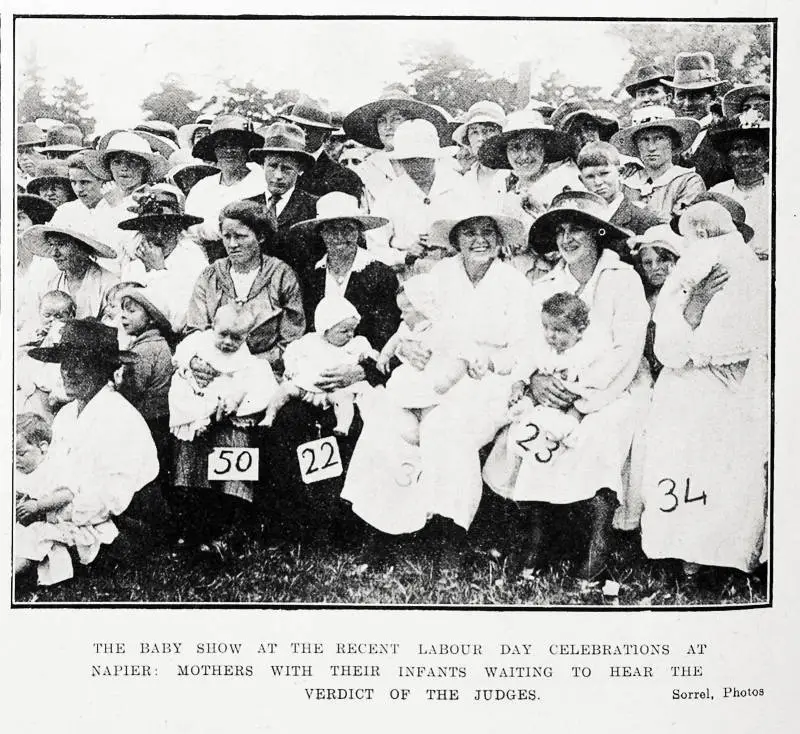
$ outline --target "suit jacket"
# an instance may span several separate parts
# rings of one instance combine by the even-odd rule
[[[678,164],[689,167],[693,167],[703,180],[707,189],[732,177],[731,173],[724,156],[715,149],[711,143],[709,132],[714,126],[703,131],[699,134],[706,133],[693,154],[684,153],[679,156]]]
[[[297,183],[297,187],[317,197],[336,191],[343,192],[361,200],[363,192],[363,183],[357,174],[332,160],[326,152],[322,151],[319,156],[314,167],[300,176]]]
[[[613,215],[609,219],[610,223],[631,231],[636,235],[641,235],[648,229],[653,226],[664,223],[657,214],[651,211],[634,205],[626,196],[620,205]]]
[[[294,190],[286,205],[280,213],[277,220],[278,230],[275,245],[268,249],[266,254],[279,258],[288,264],[298,273],[310,267],[324,255],[325,251],[317,245],[315,253],[310,250],[315,248],[310,244],[310,238],[303,237],[289,231],[290,227],[298,222],[316,218],[316,197],[300,189],[298,180],[298,185]],[[266,193],[249,198],[263,206],[267,205]]]
[[[390,267],[378,261],[372,261],[360,271],[352,271],[344,295],[362,316],[355,333],[364,336],[375,350],[381,350],[400,325],[400,313],[396,303],[396,296],[399,285],[397,277]],[[316,267],[306,273],[304,280],[304,304],[306,315],[306,321],[310,331],[314,325],[314,311],[325,294],[326,271],[324,267]],[[372,384],[384,383],[385,379],[369,362],[365,367],[367,379]]]

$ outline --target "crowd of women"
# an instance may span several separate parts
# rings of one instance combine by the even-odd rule
[[[769,302],[771,271],[770,87],[762,84],[725,85],[707,51],[677,55],[673,70],[642,66],[626,88],[635,101],[628,121],[573,98],[554,107],[537,100],[512,113],[485,99],[454,117],[395,86],[339,119],[304,97],[262,128],[235,114],[200,119],[179,129],[156,119],[106,133],[90,144],[75,126],[46,121],[18,125],[15,572],[36,571],[42,585],[63,581],[118,539],[124,520],[163,498],[167,539],[177,550],[225,560],[237,538],[300,539],[336,550],[358,545],[361,562],[378,566],[409,536],[425,532],[437,568],[460,568],[470,557],[476,512],[492,504],[491,536],[510,573],[535,574],[567,535],[580,547],[573,575],[592,581],[605,576],[617,531],[639,533],[645,556],[680,560],[684,583],[695,584],[704,567],[725,567],[751,573],[768,560]]]

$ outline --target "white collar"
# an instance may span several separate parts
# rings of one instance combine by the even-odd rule
[[[625,180],[625,185],[633,189],[640,191],[647,188],[656,188],[667,185],[680,176],[694,172],[695,168],[688,168],[676,165],[673,165],[649,184],[646,180],[650,177],[645,170],[641,171]]]
[[[324,146],[320,146],[316,151],[309,153],[318,161],[321,154],[323,150]]]
[[[349,272],[360,272],[365,269],[365,267],[375,260],[374,256],[362,247],[358,247],[355,257]],[[315,269],[326,269],[327,265],[327,253],[315,265]]]

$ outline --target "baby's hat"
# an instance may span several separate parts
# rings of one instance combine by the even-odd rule
[[[315,331],[320,334],[324,334],[328,329],[345,320],[354,318],[360,321],[360,315],[354,306],[346,299],[340,296],[326,296],[319,303],[315,310],[314,317]]]
[[[402,289],[414,309],[418,311],[428,318],[433,319],[439,315],[439,301],[437,297],[436,285],[433,277],[427,274],[422,274],[413,277],[403,283]]]

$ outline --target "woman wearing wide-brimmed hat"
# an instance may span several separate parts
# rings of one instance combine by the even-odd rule
[[[478,453],[504,423],[511,387],[519,367],[525,366],[531,349],[531,325],[535,316],[530,285],[520,273],[498,259],[504,239],[523,237],[522,225],[514,219],[497,213],[485,200],[464,200],[447,217],[432,224],[430,236],[438,246],[447,243],[457,254],[436,264],[427,276],[439,298],[440,313],[434,323],[449,332],[470,356],[469,375],[452,386],[420,421],[418,447],[404,439],[398,411],[405,411],[388,400],[376,403],[368,414],[348,472],[342,497],[352,502],[354,512],[380,532],[393,536],[418,531],[436,514],[444,547],[458,554],[483,494]],[[411,339],[398,351],[404,360],[418,369],[425,369],[432,352]]]
[[[71,186],[66,165],[60,161],[44,161],[36,168],[36,175],[28,183],[26,189],[28,193],[44,198],[57,208],[63,204],[74,200],[76,196]]]
[[[180,148],[191,152],[197,142],[210,133],[210,127],[214,120],[214,116],[205,114],[198,116],[193,124],[182,125],[178,130],[178,143]]]
[[[57,160],[62,160],[79,151],[85,149],[83,133],[77,125],[71,124],[65,124],[50,129],[47,133],[45,146],[38,151],[47,158]]]
[[[56,269],[52,260],[35,255],[22,241],[21,237],[26,230],[35,225],[48,224],[56,210],[51,203],[40,197],[28,194],[18,194],[16,199],[17,203],[17,242],[15,275],[16,279],[15,298],[16,328],[19,330],[25,323],[36,319],[38,315],[38,296],[45,291],[46,284],[54,276]]]
[[[667,107],[650,106],[634,110],[631,115],[631,125],[615,133],[611,140],[621,153],[639,158],[645,168],[623,181],[624,193],[632,202],[655,213],[665,222],[691,204],[706,188],[702,178],[692,169],[674,164],[675,158],[689,147],[699,131],[699,124],[689,117],[676,117],[673,111]]]
[[[758,118],[765,120],[770,120],[771,87],[767,84],[747,84],[734,88],[725,94],[722,100],[722,105],[724,117],[730,119],[745,114],[747,119],[754,115]]]
[[[134,194],[135,204],[129,211],[130,216],[119,223],[119,229],[132,232],[138,232],[140,236],[134,251],[123,255],[121,266],[121,277],[123,281],[137,282],[154,289],[163,294],[167,315],[174,331],[179,334],[185,326],[189,300],[198,277],[209,264],[202,247],[185,234],[188,228],[201,222],[201,218],[183,213],[183,195],[176,187],[166,184],[158,184],[151,187],[147,187]]]
[[[168,161],[170,167],[165,177],[167,182],[176,185],[186,197],[196,183],[204,178],[219,173],[220,168],[193,157],[190,151],[181,148],[171,154]]]
[[[38,582],[46,586],[72,578],[73,568],[68,548],[74,548],[82,565],[95,560],[102,546],[113,543],[119,534],[113,518],[125,512],[135,494],[158,474],[158,463],[155,447],[146,423],[137,410],[110,386],[114,371],[133,358],[130,352],[119,351],[116,330],[91,319],[77,319],[66,322],[58,345],[30,350],[33,359],[60,365],[65,391],[71,400],[55,416],[47,459],[31,477],[36,486],[35,499],[27,500],[16,509],[14,574],[23,573],[38,564]]]
[[[117,276],[97,263],[96,258],[113,258],[117,255],[112,248],[87,234],[66,228],[45,224],[32,226],[22,234],[21,244],[32,253],[53,260],[58,270],[43,286],[39,294],[52,290],[60,290],[69,294],[75,302],[77,318],[100,317],[104,297],[107,290],[118,281]]]
[[[400,85],[393,85],[384,89],[377,99],[355,109],[343,119],[343,129],[349,138],[369,148],[376,150],[355,170],[364,182],[367,208],[371,209],[377,197],[381,195],[384,188],[402,174],[403,170],[401,164],[387,155],[394,149],[394,135],[399,125],[405,121],[419,119],[426,120],[434,125],[437,129],[445,124],[444,117],[434,107],[414,99]]]
[[[535,356],[547,350],[534,350],[526,381],[535,403],[564,410],[574,406],[585,416],[570,437],[569,446],[554,442],[534,461],[520,458],[508,438],[507,430],[500,434],[484,469],[484,479],[495,492],[513,501],[526,503],[527,545],[518,566],[529,569],[541,563],[545,540],[543,530],[550,516],[549,505],[573,505],[588,511],[591,536],[588,552],[577,574],[585,578],[593,579],[604,573],[610,552],[610,531],[617,501],[624,499],[623,468],[629,452],[636,422],[646,407],[649,377],[642,357],[649,311],[640,279],[633,267],[621,261],[614,247],[630,235],[607,221],[605,200],[587,192],[569,191],[555,197],[549,210],[537,220],[528,235],[532,245],[540,254],[557,248],[563,260],[548,274],[533,284],[532,291],[538,312],[546,299],[562,291],[579,296],[589,308],[589,326],[584,335],[612,345],[592,367],[604,376],[605,387],[582,399],[570,391],[559,376],[540,372]],[[539,313],[527,323],[539,345],[546,343]]]
[[[16,198],[17,204],[17,234],[19,235],[30,227],[36,224],[45,224],[50,221],[56,210],[54,206],[48,201],[42,197],[30,194],[18,194]]]
[[[45,159],[38,151],[40,147],[46,143],[46,133],[32,121],[18,125],[16,142],[17,148],[17,183],[24,187],[30,179],[34,176],[37,165]]]
[[[496,196],[504,190],[505,173],[485,166],[478,158],[479,149],[484,142],[501,131],[506,119],[505,112],[498,103],[486,100],[482,100],[472,105],[463,117],[461,124],[452,133],[452,140],[468,151],[469,166],[463,175],[466,180],[475,184],[479,191],[490,196]]]
[[[196,183],[187,196],[185,212],[202,218],[204,222],[192,230],[191,234],[205,247],[210,260],[224,255],[219,228],[219,213],[225,205],[257,195],[263,191],[263,174],[259,166],[249,162],[249,150],[263,146],[263,137],[251,130],[250,124],[245,118],[235,115],[223,115],[216,118],[209,128],[209,134],[202,137],[193,147],[192,156],[213,164],[219,169],[219,173],[205,177]]]
[[[501,133],[487,140],[479,149],[479,161],[491,169],[510,170],[499,205],[503,213],[517,218],[527,227],[544,210],[552,198],[566,186],[579,189],[583,187],[576,174],[564,177],[561,167],[557,165],[551,170],[547,165],[559,163],[569,157],[568,140],[564,134],[555,130],[552,125],[545,123],[541,113],[531,110],[523,110],[509,114]]]

